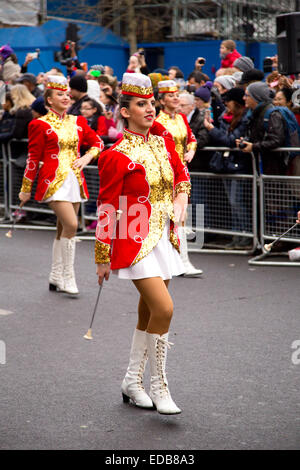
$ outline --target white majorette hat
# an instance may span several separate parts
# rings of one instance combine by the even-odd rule
[[[149,77],[143,74],[139,73],[124,73],[122,79],[122,94],[134,96],[144,98],[149,98],[153,97],[153,92],[152,83]]]
[[[63,91],[67,91],[69,87],[68,86],[68,82],[66,78],[64,76],[60,75],[50,75],[52,76],[48,76],[47,81],[46,88],[49,89],[53,89]]]
[[[173,80],[165,80],[163,81],[159,81],[158,84],[158,92],[161,93],[171,93],[176,92],[178,91],[178,87],[175,81]]]

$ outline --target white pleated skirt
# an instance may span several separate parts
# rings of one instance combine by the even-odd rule
[[[88,199],[82,199],[80,192],[80,187],[77,179],[73,171],[71,169],[62,186],[50,197],[41,202],[60,201],[66,201],[74,203],[80,202],[84,202]]]
[[[151,252],[144,258],[133,266],[117,270],[113,270],[113,273],[117,275],[121,279],[128,279],[132,280],[137,279],[141,279],[153,277],[160,277],[164,280],[170,279],[174,276],[182,275],[185,271],[182,261],[179,254],[169,240],[169,224],[167,223],[164,229],[161,239]]]

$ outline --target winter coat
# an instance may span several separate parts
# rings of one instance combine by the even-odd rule
[[[241,137],[245,137],[247,130],[248,120],[246,111],[243,115],[237,126],[232,130],[230,130],[230,122],[226,118],[226,111],[224,111],[221,116],[219,120],[219,128],[215,127],[209,131],[209,135],[211,139],[212,143],[211,145],[227,147],[236,148],[236,139],[239,139]],[[252,162],[251,155],[240,151],[237,152],[233,152],[229,155],[232,158],[231,163],[235,168],[234,172],[242,174],[252,174]]]
[[[232,52],[227,54],[225,58],[221,60],[221,68],[229,68],[233,67],[233,63],[234,63],[236,59],[237,59],[242,56],[241,55],[235,48]]]
[[[247,140],[253,144],[253,150],[256,156],[261,155],[262,168],[263,174],[282,175],[286,174],[286,165],[285,160],[286,154],[283,152],[271,152],[271,150],[279,147],[283,147],[285,143],[285,123],[279,111],[275,111],[271,113],[268,122],[267,130],[264,123],[264,117],[266,110],[273,106],[272,103],[261,102],[254,110],[249,117]]]
[[[190,163],[188,163],[188,167],[189,171],[199,172],[203,172],[210,171],[208,163],[211,157],[211,152],[201,150],[203,147],[208,146],[210,142],[210,138],[208,130],[205,128],[204,123],[205,110],[200,110],[196,108],[190,120],[189,124],[197,141],[197,148],[194,157]]]

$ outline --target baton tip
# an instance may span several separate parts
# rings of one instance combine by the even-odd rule
[[[270,252],[271,250],[271,244],[265,244],[264,247],[265,251]]]
[[[91,329],[89,329],[85,335],[83,337],[88,340],[92,340],[93,338],[91,333]]]

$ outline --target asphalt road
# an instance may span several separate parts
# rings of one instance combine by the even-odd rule
[[[119,387],[127,367],[132,334],[136,324],[137,293],[130,281],[120,281],[113,275],[104,286],[93,329],[93,341],[82,339],[87,330],[98,291],[93,258],[93,241],[77,242],[76,266],[77,282],[81,293],[78,299],[72,299],[63,294],[50,292],[47,285],[53,232],[16,230],[12,239],[5,238],[6,229],[0,230],[0,449],[89,449],[124,450],[157,449],[171,450],[224,449],[300,449],[300,348],[299,267],[250,267],[245,256],[235,255],[191,254],[192,262],[204,270],[202,279],[175,278],[169,287],[176,306],[170,332],[170,340],[175,344],[168,353],[167,372],[172,397],[183,411],[180,415],[169,417],[123,404]]]

